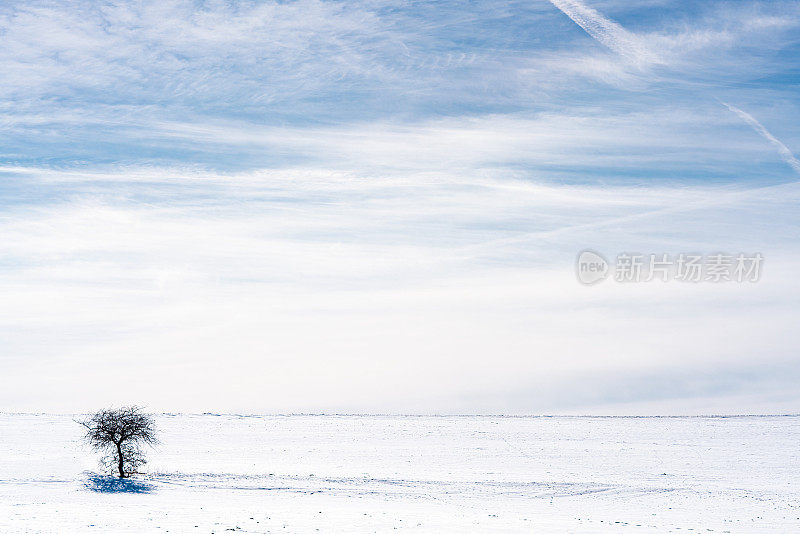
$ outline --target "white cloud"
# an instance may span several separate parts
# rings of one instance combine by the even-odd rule
[[[786,125],[777,139],[746,112],[730,107],[772,144],[755,137],[713,99],[723,86],[729,102],[763,102],[765,89],[781,95],[770,112],[793,125],[795,94],[772,73],[785,74],[797,21],[785,2],[738,7],[716,2],[659,15],[666,2],[552,2],[613,54],[593,45],[549,3],[412,4],[304,1],[239,4],[185,2],[8,4],[0,6],[2,166],[0,170],[0,344],[0,400],[7,409],[87,409],[97,402],[138,402],[167,410],[550,411],[625,402],[682,402],[699,397],[766,403],[771,386],[787,387],[796,347],[797,186],[774,156],[773,147],[797,170]],[[574,255],[588,246],[613,257],[617,252],[762,252],[767,260],[764,280],[755,285],[648,285],[581,287],[573,278]],[[747,386],[735,380],[757,357],[767,368]],[[699,385],[674,391],[681,377],[697,374]],[[782,409],[796,411],[797,395],[788,394]],[[636,384],[654,383],[655,397]],[[620,401],[619,388],[633,391]],[[130,387],[118,390],[119,375]]]
[[[30,171],[29,180],[71,187],[74,197],[42,206],[17,207],[0,224],[4,304],[0,313],[6,357],[2,402],[10,409],[85,409],[98,398],[123,401],[131,395],[155,408],[266,411],[339,410],[547,411],[566,407],[571,373],[657,373],[664,369],[746,365],[756,351],[764,361],[781,362],[790,357],[796,322],[791,268],[799,252],[791,237],[794,220],[782,235],[771,226],[754,229],[749,222],[785,210],[800,197],[796,184],[733,193],[726,187],[667,188],[562,186],[484,177],[404,175],[401,179],[338,175],[305,169],[221,175],[159,169],[108,171],[98,173]],[[572,261],[577,250],[589,245],[613,256],[623,244],[646,252],[718,247],[763,251],[770,273],[759,284],[719,286],[670,284],[582,287],[574,278]],[[155,196],[146,202],[132,201],[161,179],[180,194]],[[116,391],[114,376],[124,375],[131,389]],[[563,390],[537,389],[546,376]],[[34,379],[46,392],[45,399],[28,386]],[[596,221],[616,218],[616,223],[597,226]]]

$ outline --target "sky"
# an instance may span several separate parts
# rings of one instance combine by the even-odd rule
[[[133,403],[158,411],[259,413],[625,414],[800,413],[800,281],[800,3],[793,1],[552,0],[445,2],[382,0],[245,2],[148,0],[120,2],[3,1],[0,13],[0,411],[73,412]],[[585,286],[575,278],[576,255],[586,248],[613,259],[620,253],[762,253],[764,270],[756,283],[614,282]]]

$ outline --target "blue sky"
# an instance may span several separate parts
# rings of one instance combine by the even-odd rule
[[[0,405],[17,410],[79,410],[114,402],[135,402],[164,410],[268,412],[349,411],[556,413],[625,413],[800,412],[798,341],[798,266],[800,149],[800,5],[796,2],[550,1],[368,2],[8,2],[0,6],[0,295]],[[619,252],[763,252],[766,268],[758,284],[655,284],[582,286],[574,279],[574,256],[587,246],[612,257]]]

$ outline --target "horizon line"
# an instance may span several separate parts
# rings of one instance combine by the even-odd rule
[[[381,417],[434,418],[463,417],[504,418],[613,418],[675,418],[755,418],[778,417],[799,417],[800,413],[736,414],[655,415],[571,414],[434,414],[412,413],[341,413],[311,412],[285,413],[244,413],[214,412],[148,412],[154,415],[159,416],[238,417],[242,418],[249,417]],[[88,415],[94,412],[74,412],[70,413],[58,412],[12,412],[0,411],[0,415],[28,415],[71,416]]]

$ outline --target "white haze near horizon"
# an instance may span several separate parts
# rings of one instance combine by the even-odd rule
[[[688,2],[480,2],[472,6],[302,1],[259,5],[148,1],[134,7],[107,2],[8,4],[0,7],[3,78],[0,82],[0,402],[3,411],[78,412],[109,404],[142,404],[155,411],[263,413],[496,413],[663,414],[800,412],[800,333],[798,166],[800,110],[796,89],[800,10],[795,2],[705,3],[701,8]],[[765,258],[762,279],[754,284],[613,283],[584,287],[575,280],[574,257],[585,247],[604,253],[761,252]]]

